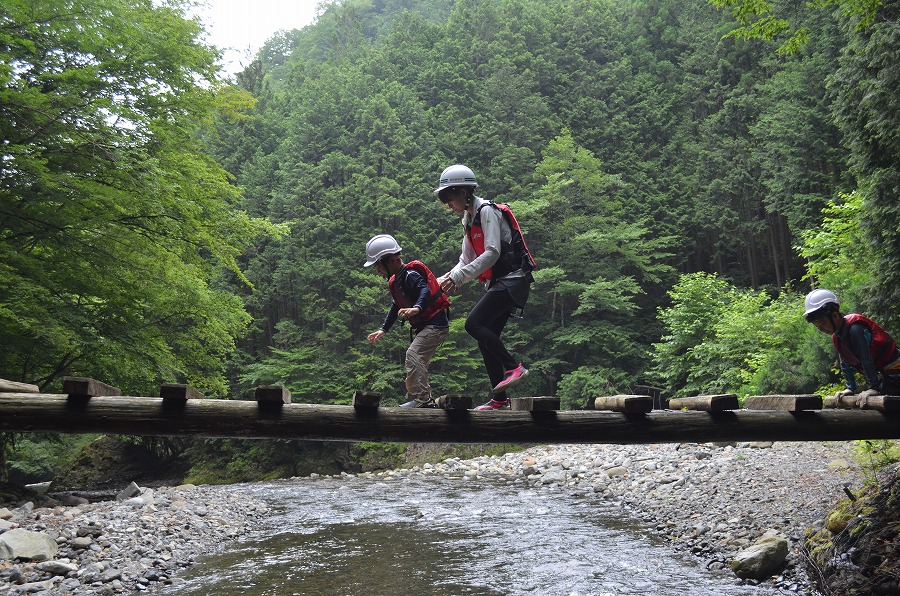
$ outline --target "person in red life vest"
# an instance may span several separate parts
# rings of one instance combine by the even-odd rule
[[[485,283],[486,292],[469,313],[465,326],[467,332],[477,340],[492,387],[491,399],[475,410],[496,410],[510,405],[506,391],[528,375],[528,370],[509,353],[500,336],[515,308],[524,308],[528,298],[535,264],[518,223],[509,206],[496,204],[473,194],[478,185],[473,171],[465,165],[458,164],[447,167],[441,175],[435,193],[441,201],[461,217],[465,232],[462,242],[462,250],[458,264],[438,280],[445,291],[452,294],[465,284],[477,279]]]
[[[419,261],[404,263],[401,257],[401,247],[391,235],[381,234],[370,239],[366,247],[367,259],[363,267],[374,266],[376,271],[388,280],[389,291],[393,302],[380,329],[367,335],[368,342],[374,346],[391,328],[398,318],[411,324],[414,336],[406,353],[405,361],[407,401],[400,407],[436,407],[429,383],[428,370],[432,357],[449,334],[449,321],[447,313],[450,301],[427,266]]]
[[[842,315],[839,309],[839,303],[834,293],[824,289],[817,289],[806,295],[804,317],[821,332],[830,334],[839,356],[840,365],[846,381],[846,389],[838,393],[838,397],[858,393],[854,372],[863,373],[869,388],[860,394],[861,398],[879,394],[900,395],[900,351],[891,336],[871,319],[859,314]]]

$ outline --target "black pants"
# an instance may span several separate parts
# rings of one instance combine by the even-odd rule
[[[900,375],[882,375],[882,381],[880,387],[880,391],[882,394],[895,396],[900,395]]]
[[[523,279],[499,283],[484,294],[468,315],[465,326],[466,331],[477,340],[492,388],[504,379],[506,370],[514,369],[519,363],[509,353],[500,337],[514,309],[523,306],[530,288],[530,279]],[[506,399],[505,392],[494,396],[498,400]]]

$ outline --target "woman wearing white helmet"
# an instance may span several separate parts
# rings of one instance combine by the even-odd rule
[[[461,216],[465,230],[459,262],[451,271],[438,278],[442,288],[449,293],[455,292],[463,285],[476,279],[484,281],[487,291],[470,312],[466,321],[466,331],[477,340],[492,387],[491,399],[475,410],[492,410],[508,407],[509,401],[505,391],[528,376],[528,370],[510,354],[500,337],[511,314],[517,308],[524,308],[529,295],[535,263],[525,243],[521,229],[508,205],[499,205],[473,194],[478,185],[473,171],[465,165],[457,164],[444,169],[434,192],[445,205]]]
[[[818,289],[806,295],[804,317],[821,332],[829,334],[838,353],[841,367],[847,387],[838,396],[854,394],[857,390],[854,372],[860,372],[865,376],[869,388],[863,395],[881,394],[896,395],[900,392],[900,351],[892,337],[875,322],[860,314],[841,315],[837,297],[830,290]]]

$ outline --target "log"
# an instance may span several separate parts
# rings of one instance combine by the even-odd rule
[[[123,392],[118,388],[94,379],[85,377],[64,377],[63,386],[63,392],[74,398],[86,398],[102,396],[121,396]]]
[[[380,405],[381,394],[361,390],[358,390],[354,392],[352,400],[352,406],[356,408],[378,408]]]
[[[455,395],[443,395],[438,397],[435,401],[438,407],[439,408],[447,410],[470,410],[473,406],[473,400],[471,396]]]
[[[680,398],[674,398],[669,400],[668,408],[672,410],[691,410],[711,412],[718,412],[732,410],[736,410],[740,408],[736,394],[718,394],[716,395],[711,395]]]
[[[178,401],[185,401],[191,399],[204,399],[205,397],[201,392],[189,385],[183,384],[163,384],[160,388],[160,397],[165,400]]]
[[[34,393],[40,393],[40,388],[36,385],[0,379],[0,392]]]
[[[820,396],[812,394],[804,395],[777,395],[755,396],[748,396],[745,401],[744,408],[751,410],[777,410],[793,412],[808,410],[821,410],[823,401]]]
[[[603,410],[626,413],[627,414],[644,414],[653,411],[653,398],[648,396],[632,395],[614,395],[616,396],[596,397],[594,404],[595,410]]]
[[[885,412],[900,412],[900,396],[875,395],[863,398],[858,393],[839,397],[835,395],[826,397],[823,404],[827,408],[858,409],[870,409]]]
[[[291,395],[288,389],[280,385],[265,385],[256,387],[255,394],[255,398],[258,404],[277,404],[282,405],[291,403]]]
[[[730,441],[840,441],[862,439],[900,439],[900,416],[871,410],[849,411],[840,410],[791,412],[738,410],[717,413],[656,410],[640,417],[617,412],[589,411],[544,412],[541,416],[519,411],[446,411],[439,409],[381,408],[374,417],[359,412],[354,407],[294,403],[266,409],[251,401],[210,399],[184,401],[183,407],[169,408],[160,397],[98,397],[88,400],[69,400],[65,394],[0,393],[0,432],[37,432],[249,438],[276,438],[327,441],[361,441],[435,443],[541,443],[550,444],[597,443],[620,444],[725,442]]]
[[[560,397],[542,396],[540,397],[511,398],[510,406],[512,411],[552,411],[560,409]]]

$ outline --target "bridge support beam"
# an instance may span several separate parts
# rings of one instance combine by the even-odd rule
[[[864,410],[805,411],[799,412],[737,410],[710,413],[697,411],[655,411],[645,414],[591,411],[487,411],[381,408],[302,404],[269,404],[245,401],[203,399],[175,401],[146,397],[70,397],[58,394],[0,393],[0,432],[39,432],[218,437],[261,439],[270,438],[313,440],[458,443],[601,443],[620,444],[743,441],[837,441],[859,439],[900,439],[900,415]]]

